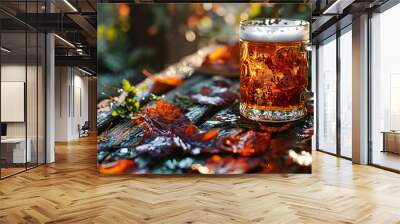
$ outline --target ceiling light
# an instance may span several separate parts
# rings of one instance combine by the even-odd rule
[[[82,50],[84,49],[78,48],[77,47],[76,51],[78,55],[86,55],[84,51]]]
[[[78,12],[78,10],[67,0],[63,0],[65,4],[67,4],[74,12]]]
[[[78,71],[79,70],[84,73],[90,76],[93,75],[91,73],[85,70],[78,67]]]
[[[1,51],[3,51],[7,53],[10,53],[12,51],[4,47],[1,47],[1,49],[0,47]]]
[[[65,39],[60,36],[56,34],[53,35],[62,41],[66,44],[73,48],[75,48],[75,45]]]

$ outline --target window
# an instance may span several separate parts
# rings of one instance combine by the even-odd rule
[[[340,40],[340,154],[345,157],[352,158],[352,36],[351,25],[341,33]]]
[[[2,23],[0,23],[0,89],[1,95],[0,99],[1,125],[0,164],[0,179],[10,176],[45,163],[45,60],[46,56],[45,49],[45,34],[33,28],[29,28],[26,24],[3,12],[0,12]],[[43,1],[25,2],[14,2],[10,1],[4,4],[18,5],[21,11],[20,17],[24,12],[31,13],[35,13],[39,12]],[[3,0],[0,4],[3,7]]]
[[[370,114],[371,124],[371,139],[372,143],[371,154],[371,162],[376,165],[383,166],[391,169],[400,170],[400,131],[400,72],[399,59],[398,55],[400,51],[400,43],[399,45],[400,33],[393,27],[398,27],[398,21],[400,21],[400,5],[397,5],[379,14],[375,14],[371,20],[371,61],[371,96],[370,100],[371,108]]]
[[[318,51],[318,103],[317,101],[318,113],[317,117],[318,121],[318,149],[324,151],[332,153],[336,153],[336,90],[336,39],[334,37],[319,46]]]

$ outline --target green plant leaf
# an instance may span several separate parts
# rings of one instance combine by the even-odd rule
[[[123,80],[122,81],[122,87],[125,92],[130,92],[131,88],[131,85],[129,81],[125,79]]]

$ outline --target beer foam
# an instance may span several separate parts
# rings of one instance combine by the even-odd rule
[[[309,22],[302,20],[276,19],[266,19],[255,19],[242,21],[240,24],[240,39],[243,40],[261,42],[280,42],[303,41],[309,41]]]

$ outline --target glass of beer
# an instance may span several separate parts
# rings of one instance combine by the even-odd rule
[[[240,26],[240,112],[244,117],[252,120],[270,122],[278,122],[293,121],[306,116],[305,98],[308,79],[308,60],[306,47],[309,40],[309,22],[301,20],[275,19],[256,19],[241,21]]]

